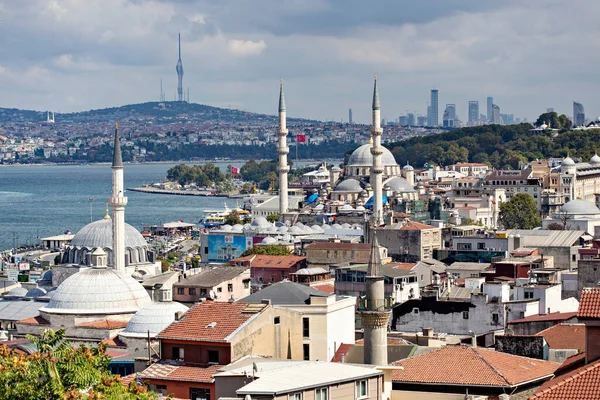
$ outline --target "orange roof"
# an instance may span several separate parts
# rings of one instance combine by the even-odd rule
[[[230,260],[230,264],[236,264],[242,262],[249,263],[251,267],[266,268],[290,268],[301,262],[306,260],[306,257],[300,256],[286,256],[264,255],[251,255],[243,257]]]
[[[335,292],[335,288],[333,284],[329,284],[325,283],[326,284],[312,285],[311,287],[320,291],[331,294]]]
[[[591,319],[600,319],[600,287],[595,287],[593,288],[585,288],[582,290],[577,316],[578,318]]]
[[[538,314],[529,316],[521,319],[509,321],[508,324],[525,323],[531,322],[552,321],[565,321],[569,319],[577,317],[577,312],[555,312],[547,314],[540,315]],[[581,309],[581,302],[580,307]]]
[[[598,400],[600,392],[600,359],[549,381],[543,384],[528,400]]]
[[[189,340],[198,341],[223,342],[229,342],[229,336],[248,321],[255,315],[264,309],[267,305],[261,304],[235,303],[206,301],[206,302],[195,305],[187,311],[182,319],[174,322],[162,331],[157,337],[161,339]]]
[[[398,361],[392,364],[398,366],[403,366],[404,370],[393,370],[392,375],[393,383],[412,383],[458,385],[462,386],[469,385],[503,387],[513,387],[527,382],[539,380],[550,377],[560,365],[556,363],[528,358],[490,350],[461,345],[448,345],[439,349],[411,358]]]
[[[355,342],[355,344],[351,344],[341,343],[330,362],[342,362],[342,356],[348,353],[350,349],[357,345],[364,346],[364,339],[360,339]],[[387,341],[388,345],[406,345],[411,343],[403,339],[392,338],[388,338]]]
[[[37,317],[33,317],[26,319],[18,321],[19,324],[32,325],[48,325],[51,323],[46,320],[40,316],[35,316]]]
[[[120,378],[120,383],[124,386],[129,387],[129,386],[132,381],[136,380],[138,374],[136,373],[135,373],[121,377]]]
[[[114,336],[114,337],[103,340],[102,343],[107,345],[109,347],[127,347],[127,346],[118,336]]]
[[[153,379],[177,381],[199,382],[210,383],[214,382],[213,376],[216,372],[216,371],[223,366],[217,365],[211,365],[207,366],[198,364],[184,363],[180,361],[161,361],[150,366],[142,372],[138,374],[142,379]]]
[[[128,325],[126,321],[117,321],[105,319],[103,320],[97,321],[79,324],[76,326],[83,327],[95,329],[115,329],[124,328]]]
[[[430,225],[423,224],[418,222],[410,221],[408,221],[405,225],[400,228],[400,230],[418,230],[435,229],[435,227]]]
[[[541,331],[534,336],[543,336],[551,349],[577,349],[581,351],[585,350],[585,325],[581,324],[559,324]]]
[[[415,263],[389,263],[385,265],[388,266],[395,268],[399,270],[411,271],[417,264]]]

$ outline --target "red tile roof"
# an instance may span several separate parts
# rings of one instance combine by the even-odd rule
[[[120,383],[124,386],[129,387],[129,386],[132,381],[136,380],[138,374],[136,373],[135,373],[121,377],[120,378]]]
[[[222,342],[228,342],[228,336],[230,335],[254,316],[262,311],[267,306],[263,304],[258,304],[236,303],[207,301],[203,303],[197,304],[188,310],[180,321],[176,321],[162,331],[157,337],[161,339],[173,339],[199,341]]]
[[[439,349],[411,358],[399,361],[391,364],[397,366],[403,366],[404,370],[393,370],[391,379],[396,383],[412,383],[458,385],[462,386],[469,385],[504,387],[513,387],[527,382],[541,380],[550,377],[560,365],[556,363],[528,358],[484,349],[461,345],[448,345]]]
[[[418,222],[408,221],[405,225],[400,228],[400,230],[418,230],[437,229],[433,226],[424,224]]]
[[[528,400],[596,400],[600,398],[600,360],[596,361],[564,374],[543,384]]]
[[[600,287],[596,287],[592,288],[585,288],[582,290],[577,316],[578,318],[589,319],[600,319]]]
[[[195,382],[210,383],[214,382],[213,376],[216,372],[216,371],[223,366],[217,365],[211,365],[207,366],[198,364],[184,363],[180,361],[161,361],[150,366],[139,374],[139,377],[145,380],[150,379]]]
[[[264,255],[251,255],[230,260],[230,264],[235,265],[243,264],[244,265],[250,265],[251,267],[266,268],[290,268],[301,262],[306,260],[306,257],[300,256],[286,256]]]
[[[350,349],[357,345],[364,346],[364,339],[359,339],[353,344],[348,344],[342,343],[335,353],[330,362],[341,362],[342,354],[347,354]],[[403,339],[399,338],[387,338],[388,345],[410,345],[411,343]]]
[[[541,315],[538,314],[526,317],[521,319],[509,321],[508,324],[526,323],[531,322],[554,321],[565,321],[569,319],[577,317],[577,312],[557,312]]]
[[[126,321],[117,321],[105,319],[103,320],[79,324],[76,326],[81,327],[96,329],[115,329],[124,328],[128,325]]]
[[[50,325],[50,322],[46,320],[40,316],[35,316],[37,317],[33,317],[26,319],[18,321],[19,324],[30,325]]]
[[[109,347],[127,347],[127,346],[118,336],[114,336],[114,337],[103,340],[102,343],[107,345]]]
[[[332,284],[320,284],[318,285],[312,285],[311,287],[320,291],[327,293],[333,294],[335,291],[335,286]]]
[[[541,331],[534,336],[543,336],[551,349],[577,349],[581,351],[585,351],[585,325],[581,324],[559,324]]]
[[[388,263],[387,266],[390,266],[399,270],[403,270],[410,271],[418,264],[414,263]]]

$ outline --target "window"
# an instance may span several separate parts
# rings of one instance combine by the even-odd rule
[[[318,400],[328,400],[328,389],[326,388],[320,388],[315,390],[315,399]]]
[[[469,319],[469,312],[467,311],[463,311],[462,315],[463,317],[463,319]]]
[[[228,284],[228,292],[231,293],[233,292],[233,284]]]
[[[221,293],[222,291],[222,287],[218,287],[217,290],[218,293]]]
[[[413,308],[412,313],[415,314],[419,314],[419,308]]]
[[[211,398],[210,393],[210,389],[190,388],[190,399],[193,400],[208,400]]]
[[[280,317],[278,316],[276,317],[274,317],[274,324],[280,324]]]
[[[202,297],[206,297],[207,293],[207,289],[203,288],[200,289],[200,294]]]
[[[196,295],[196,288],[189,288],[188,291],[189,295]]]
[[[150,390],[154,392],[162,395],[165,396],[167,395],[167,386],[165,385],[150,385]]]
[[[242,283],[244,284],[244,288],[247,289],[248,289],[250,285],[250,281],[246,280]]]
[[[492,322],[495,326],[496,325],[499,323],[499,314],[497,313],[492,313]]]
[[[524,299],[533,299],[534,294],[533,290],[525,290],[524,293]]]
[[[307,317],[303,317],[303,337],[306,338],[310,337],[310,327],[309,318]]]
[[[308,344],[303,344],[303,360],[310,360],[310,345]]]
[[[484,250],[485,248],[485,244],[484,242],[480,242],[477,244],[477,248],[480,250]]]
[[[302,400],[302,393],[293,393],[288,396],[288,400]]]
[[[180,347],[173,347],[172,350],[172,359],[175,360],[184,360],[184,348]]]
[[[218,364],[219,362],[219,352],[215,350],[208,350],[208,363]]]
[[[358,399],[362,399],[367,397],[367,380],[356,381],[356,398]]]
[[[180,295],[184,295],[185,293],[185,288],[177,288],[177,294]]]
[[[204,254],[208,254],[208,247],[204,247]]]

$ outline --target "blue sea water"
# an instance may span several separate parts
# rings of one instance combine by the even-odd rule
[[[109,165],[83,165],[81,166],[18,166],[0,167],[0,250],[12,248],[14,244],[35,244],[39,238],[63,233],[66,229],[74,233],[90,222],[90,198],[93,198],[92,205],[93,219],[97,220],[103,218],[111,189],[111,169]],[[163,223],[182,219],[186,222],[197,223],[202,216],[205,209],[223,209],[225,202],[231,208],[236,206],[236,200],[223,198],[151,194],[127,191],[128,203],[125,210],[125,221],[139,229],[146,225]],[[158,181],[165,178],[167,170],[176,164],[133,164],[124,166],[124,179],[125,187],[136,187]],[[224,170],[229,163],[216,163]],[[239,168],[244,163],[231,163]]]

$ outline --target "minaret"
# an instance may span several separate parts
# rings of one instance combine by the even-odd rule
[[[124,210],[127,203],[127,199],[124,195],[123,170],[123,166],[118,129],[118,122],[115,129],[112,171],[112,195],[109,201],[112,208],[113,238],[113,268],[120,272],[125,273],[125,231]]]
[[[177,86],[178,101],[183,101],[183,88],[182,81],[184,72],[183,69],[181,58],[181,50],[180,33],[178,38],[179,46],[179,56],[178,61],[176,66],[176,70],[178,77],[178,88]]]
[[[371,149],[371,153],[373,156],[373,165],[371,169],[370,182],[373,189],[373,213],[375,222],[375,226],[379,226],[383,224],[382,186],[382,179],[383,169],[381,157],[383,153],[383,150],[381,146],[381,138],[383,131],[381,127],[380,106],[379,95],[377,81],[377,77],[375,74],[372,110],[372,115],[371,138],[373,145]]]
[[[279,207],[280,217],[283,217],[283,214],[288,212],[288,176],[289,168],[287,160],[287,155],[289,152],[289,147],[287,147],[286,139],[288,132],[286,125],[286,109],[284,96],[283,83],[284,82],[280,81],[279,110],[279,139],[277,151],[279,156]]]
[[[388,365],[387,348],[387,330],[390,313],[390,309],[386,305],[384,287],[384,278],[381,271],[381,262],[380,251],[376,231],[374,227],[371,236],[371,251],[366,280],[366,303],[360,304],[359,309],[362,325],[364,332],[364,363],[381,366]]]

